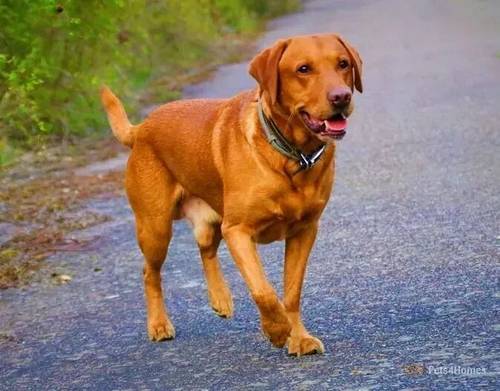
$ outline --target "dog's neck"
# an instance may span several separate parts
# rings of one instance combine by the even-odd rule
[[[322,142],[309,131],[298,115],[288,114],[278,107],[274,107],[268,103],[268,101],[265,96],[261,96],[261,102],[266,116],[272,119],[288,142],[300,150],[304,153],[309,154],[319,149],[324,143]]]

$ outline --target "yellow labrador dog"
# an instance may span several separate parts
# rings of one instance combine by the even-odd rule
[[[324,352],[323,343],[307,331],[301,320],[300,303],[302,285],[308,257],[316,237],[320,217],[329,199],[334,179],[335,143],[345,135],[349,116],[353,110],[353,90],[362,91],[362,62],[358,53],[345,39],[333,34],[290,37],[282,40],[257,55],[251,62],[249,71],[258,83],[258,88],[243,92],[229,99],[182,100],[165,104],[154,111],[139,125],[131,125],[121,103],[107,87],[102,89],[102,100],[114,134],[120,142],[131,148],[126,173],[126,191],[135,215],[137,240],[145,258],[144,280],[147,308],[147,327],[150,340],[159,341],[174,338],[175,331],[166,309],[162,292],[160,272],[171,237],[173,219],[187,218],[191,224],[204,266],[210,304],[218,315],[229,318],[233,313],[232,295],[220,268],[217,251],[221,239],[225,240],[260,312],[262,330],[275,347],[287,346],[289,354],[300,355]],[[284,296],[280,299],[267,279],[257,249],[257,243],[268,243],[284,239],[286,244],[284,267]]]

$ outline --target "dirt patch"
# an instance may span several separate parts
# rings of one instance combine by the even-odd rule
[[[9,228],[8,236],[0,243],[0,289],[19,286],[29,281],[47,256],[56,251],[81,251],[87,248],[89,241],[82,241],[71,238],[70,233],[109,220],[110,216],[82,210],[83,206],[88,199],[95,197],[112,197],[122,194],[123,170],[87,175],[74,175],[78,169],[94,162],[112,158],[126,151],[114,139],[95,141],[87,140],[78,145],[55,147],[23,156],[19,163],[0,174],[0,223]]]

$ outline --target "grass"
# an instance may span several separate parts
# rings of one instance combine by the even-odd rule
[[[8,143],[6,139],[0,139],[0,168],[2,167],[6,167],[13,163],[17,157],[21,154],[21,150]]]
[[[52,0],[18,0],[5,5],[0,2],[0,110],[0,167],[11,163],[20,150],[38,149],[61,142],[75,142],[79,139],[98,134],[108,127],[97,96],[101,84],[108,84],[121,98],[145,104],[179,99],[182,86],[204,75],[220,63],[238,60],[268,18],[296,9],[299,5],[298,0],[186,0],[153,1],[141,0],[125,1],[121,0],[97,1],[67,0],[63,3]]]

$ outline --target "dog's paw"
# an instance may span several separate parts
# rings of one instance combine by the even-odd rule
[[[209,301],[212,308],[215,313],[219,316],[223,318],[229,318],[233,316],[233,302],[231,292],[227,288],[221,291],[213,292],[209,292]]]
[[[175,329],[173,325],[170,320],[166,319],[161,321],[154,321],[148,322],[148,336],[151,341],[158,342],[168,340],[175,338]]]
[[[262,330],[264,334],[270,341],[274,346],[280,348],[284,346],[288,339],[290,335],[291,330],[291,326],[287,318],[282,318],[280,322],[272,321],[268,321],[262,320]]]
[[[302,335],[290,337],[288,341],[288,355],[298,356],[316,354],[321,354],[325,352],[324,347],[322,342],[317,338],[307,334],[306,335]]]

